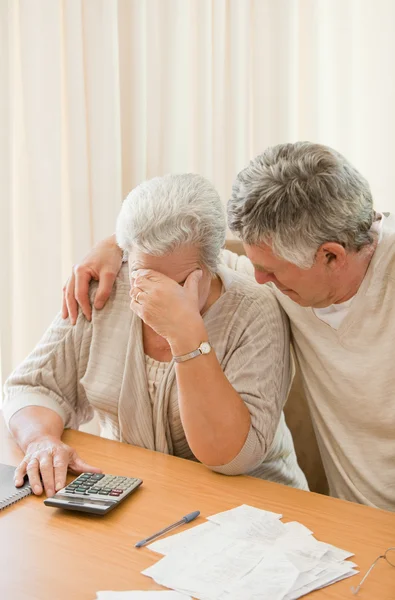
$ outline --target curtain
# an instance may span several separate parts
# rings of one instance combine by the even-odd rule
[[[305,139],[331,145],[351,159],[371,183],[378,209],[395,209],[393,189],[395,79],[393,69],[395,50],[395,2],[385,0],[0,0],[0,258],[2,287],[0,297],[1,358],[2,378],[31,350],[61,305],[61,288],[73,264],[98,240],[112,233],[121,202],[129,190],[144,179],[170,172],[199,172],[213,181],[226,203],[235,174],[268,145]]]

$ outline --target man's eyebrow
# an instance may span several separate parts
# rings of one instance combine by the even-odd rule
[[[263,267],[263,266],[253,263],[254,268],[259,271],[267,273],[271,273],[274,272],[268,269]]]

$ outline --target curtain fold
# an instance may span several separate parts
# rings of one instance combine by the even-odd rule
[[[197,171],[212,180],[226,203],[235,174],[255,155],[271,144],[306,139],[329,144],[345,154],[370,181],[378,209],[395,209],[392,179],[395,124],[395,80],[393,69],[395,50],[395,2],[385,0],[0,0],[0,204],[0,255],[2,290],[0,299],[1,369],[3,379],[34,345],[60,306],[62,285],[74,263],[97,241],[112,232],[122,199],[135,185],[147,178],[170,172]]]

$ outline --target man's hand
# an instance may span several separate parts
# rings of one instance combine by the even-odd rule
[[[99,286],[97,290],[94,302],[95,309],[101,309],[107,301],[122,263],[122,252],[116,243],[115,236],[111,236],[96,245],[89,253],[80,264],[74,266],[71,275],[63,288],[62,318],[66,318],[70,316],[71,323],[75,325],[78,314],[78,305],[80,306],[85,316],[89,321],[91,320],[92,310],[89,299],[89,284],[92,279],[99,281]]]
[[[60,439],[53,436],[41,436],[29,444],[26,450],[25,457],[15,471],[14,480],[17,487],[23,484],[24,477],[27,473],[34,494],[41,495],[44,486],[46,494],[49,497],[65,486],[67,470],[75,474],[86,472],[101,473],[101,470],[88,464],[79,457],[74,449],[63,443]]]
[[[172,345],[172,343],[181,339],[188,339],[190,333],[197,330],[201,331],[204,327],[199,307],[199,282],[202,276],[202,271],[198,270],[191,273],[182,286],[167,276],[152,270],[140,269],[132,272],[131,309],[149,326]]]

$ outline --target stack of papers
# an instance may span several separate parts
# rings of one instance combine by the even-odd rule
[[[284,523],[280,520],[282,515],[266,511],[251,506],[243,505],[234,509],[209,517],[207,522],[175,535],[157,541],[148,546],[152,550],[165,556],[160,561],[142,572],[159,584],[201,600],[295,600],[312,591],[358,573],[354,568],[356,564],[346,560],[354,554],[316,540],[309,529],[297,522]]]
[[[192,600],[189,596],[173,591],[98,591],[96,600]]]

